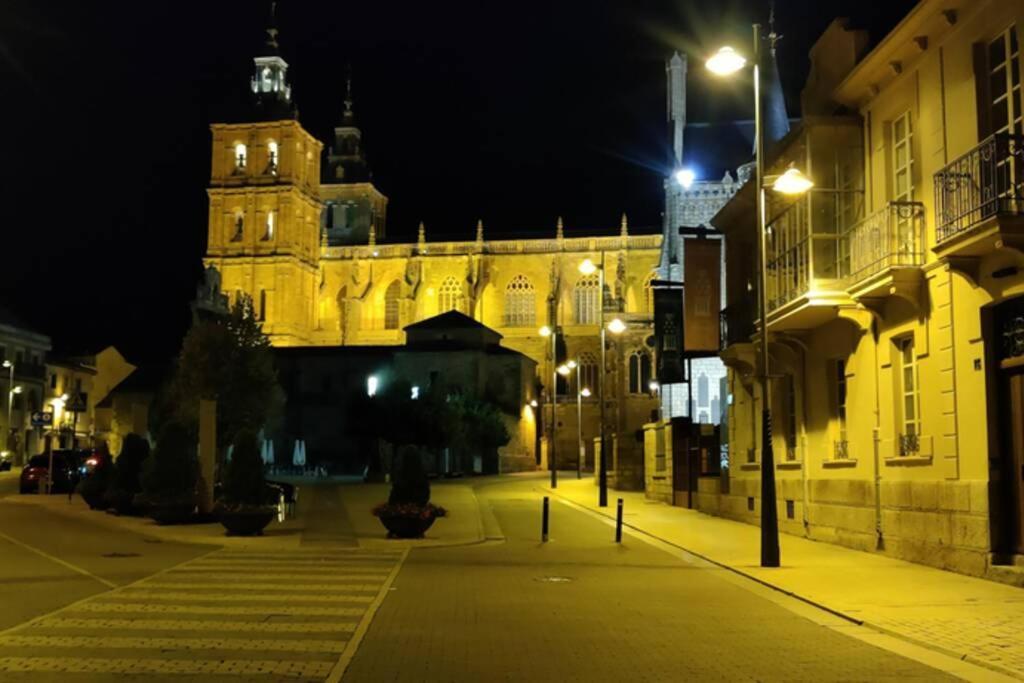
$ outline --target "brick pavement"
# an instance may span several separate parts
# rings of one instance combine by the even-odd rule
[[[842,613],[886,633],[1017,678],[1024,678],[1024,590],[1019,588],[826,543],[780,534],[782,568],[764,570],[758,563],[760,532],[758,527],[644,499],[643,493],[611,491],[612,506],[603,510],[596,507],[596,490],[591,480],[561,482],[556,496],[613,518],[615,498],[625,499],[625,524],[780,589]],[[532,485],[543,488],[539,480]]]
[[[147,680],[206,681],[213,677],[247,681],[296,680],[324,681],[357,644],[357,639],[405,557],[404,551],[369,551],[328,546],[297,551],[219,550],[116,590],[95,596],[0,634],[0,680]]]
[[[539,544],[539,500],[535,492],[513,487],[489,486],[483,503],[492,507],[507,540],[500,544],[412,551],[344,677],[347,682],[559,681],[775,681],[901,681],[949,679],[941,672],[810,621],[723,578],[724,570],[694,565],[632,538],[616,546],[605,524],[567,506],[556,505],[552,512],[550,544]]]

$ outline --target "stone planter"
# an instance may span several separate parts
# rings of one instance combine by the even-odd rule
[[[416,538],[422,538],[425,533],[434,523],[435,517],[431,516],[426,518],[421,517],[399,516],[382,516],[379,517],[382,523],[388,531],[388,538],[395,538],[407,539]]]
[[[159,525],[169,525],[186,523],[192,520],[195,512],[195,505],[192,503],[170,502],[158,502],[148,506],[147,514]]]
[[[219,520],[224,527],[228,536],[261,536],[265,527],[276,517],[276,509],[269,507],[263,508],[253,508],[234,510],[219,510],[217,514]]]

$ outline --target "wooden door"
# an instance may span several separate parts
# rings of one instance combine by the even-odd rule
[[[1013,530],[1012,542],[1014,551],[1018,554],[1024,554],[1024,368],[1017,367],[1012,370],[1003,370],[1003,383],[1004,393],[1002,427],[1004,438],[1005,457],[1009,499],[1010,526]]]

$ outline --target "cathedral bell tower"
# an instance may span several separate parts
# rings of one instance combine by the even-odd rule
[[[265,46],[254,60],[252,116],[243,123],[217,123],[212,125],[212,151],[209,199],[208,246],[204,264],[221,272],[222,290],[233,302],[242,294],[250,295],[258,318],[275,346],[306,345],[314,328],[319,263],[321,203],[319,199],[320,157],[323,146],[299,124],[287,77],[287,64],[279,53],[273,3]]]
[[[353,106],[351,73],[346,80],[346,92],[341,122],[334,130],[334,139],[328,151],[321,190],[324,206],[321,223],[330,246],[367,244],[371,233],[379,240],[385,237],[387,198],[373,184],[363,148],[361,129],[356,125]]]

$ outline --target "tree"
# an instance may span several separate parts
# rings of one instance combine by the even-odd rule
[[[222,502],[229,506],[260,506],[268,503],[268,490],[265,481],[257,434],[249,430],[243,430],[237,433],[231,459],[226,468],[223,484]]]
[[[497,472],[497,448],[507,445],[511,439],[501,412],[493,403],[468,395],[461,395],[453,398],[452,405],[460,428],[453,446],[460,453],[471,458],[475,455],[480,454],[485,471]]]
[[[129,514],[134,512],[134,496],[142,491],[140,479],[144,464],[150,456],[150,450],[149,441],[135,433],[129,433],[124,440],[120,454],[114,463],[114,470],[111,484],[106,494],[110,505],[121,514]]]
[[[145,463],[141,480],[142,488],[150,504],[171,503],[186,503],[195,501],[199,470],[194,441],[186,428],[178,422],[170,421],[163,426],[152,455]]]
[[[284,393],[279,385],[270,343],[255,316],[251,299],[244,295],[239,297],[226,318],[197,321],[186,335],[169,391],[167,415],[185,424],[193,433],[197,430],[199,398],[217,400],[217,435],[219,449],[233,442],[241,430],[257,431],[280,417],[284,402]]]

